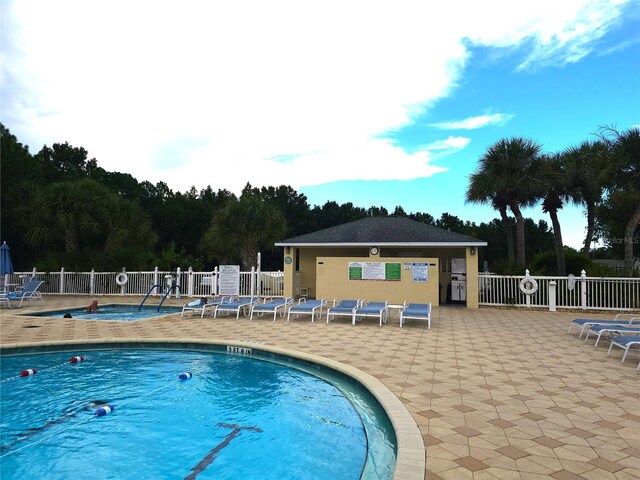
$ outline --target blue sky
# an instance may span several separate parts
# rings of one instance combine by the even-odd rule
[[[592,138],[600,125],[614,125],[621,130],[640,124],[640,10],[638,0],[579,0],[523,2],[502,0],[433,2],[415,1],[385,2],[214,1],[168,2],[2,0],[2,121],[34,154],[44,145],[65,141],[86,148],[104,169],[130,173],[139,180],[164,181],[177,191],[210,186],[239,192],[248,181],[255,186],[288,184],[307,196],[312,205],[332,200],[363,206],[403,207],[407,212],[427,212],[438,218],[443,211],[474,222],[488,221],[497,216],[490,207],[464,204],[468,177],[485,149],[502,137],[523,136],[541,143],[545,152],[554,152]],[[568,207],[560,215],[566,244],[580,246],[585,224],[582,208]],[[536,206],[524,212],[532,218],[549,220]]]

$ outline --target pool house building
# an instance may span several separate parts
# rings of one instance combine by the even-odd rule
[[[402,217],[389,216],[385,217],[370,217],[277,242],[275,246],[284,247],[284,295],[332,299],[358,298],[372,301],[385,300],[397,305],[403,302],[430,303],[434,306],[446,304],[465,305],[469,308],[478,308],[478,248],[488,245],[483,241]]]

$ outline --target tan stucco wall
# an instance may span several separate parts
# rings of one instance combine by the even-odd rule
[[[318,257],[316,265],[316,298],[326,298],[330,301],[336,299],[365,299],[371,301],[383,301],[387,300],[392,304],[401,304],[405,301],[417,303],[426,303],[430,302],[435,306],[439,305],[438,296],[438,258],[421,259],[409,258],[376,258],[366,257],[352,258]],[[348,263],[354,261],[358,262],[377,261],[401,264],[401,281],[366,280],[350,280],[348,274]],[[429,263],[429,282],[413,282],[411,263],[425,263]],[[405,270],[405,263],[410,267]]]
[[[466,257],[467,273],[467,308],[478,308],[478,254],[471,256],[469,248],[428,248],[428,258],[416,257],[382,257],[378,255],[365,256],[369,248],[363,247],[353,248],[349,247],[329,248],[300,248],[299,265],[300,287],[308,289],[311,298],[364,298],[368,300],[388,300],[393,303],[405,301],[422,303],[431,301],[434,306],[441,304],[439,284],[442,284],[442,297],[445,297],[450,275],[442,273],[441,259]],[[437,266],[429,266],[429,280],[428,284],[412,282],[411,270],[402,270],[402,278],[400,282],[392,281],[348,280],[348,265],[349,261],[370,261],[408,263],[428,262]],[[295,297],[298,293],[295,289],[296,248],[292,248],[284,255],[292,258],[291,264],[284,263],[284,295]],[[318,267],[318,261],[325,263]]]

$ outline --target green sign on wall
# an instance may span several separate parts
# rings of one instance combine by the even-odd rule
[[[372,280],[401,281],[401,263],[371,262],[349,262],[348,267],[349,280]]]

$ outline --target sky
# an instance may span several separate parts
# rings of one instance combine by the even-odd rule
[[[132,174],[138,181],[165,182],[176,192],[210,187],[239,193],[248,182],[254,187],[288,185],[306,195],[311,206],[331,200],[366,208],[373,206],[428,213],[437,218],[444,212],[478,223],[499,217],[491,207],[464,203],[468,180],[486,149],[502,138],[525,137],[540,143],[549,154],[593,139],[602,125],[624,130],[640,124],[640,0],[541,0],[358,1],[242,0],[141,1],[1,0],[1,61],[0,120],[34,154],[45,145],[64,142],[86,149],[103,169]],[[582,207],[569,205],[559,214],[565,244],[580,248],[587,224]],[[524,210],[526,217],[549,220],[538,205]]]

